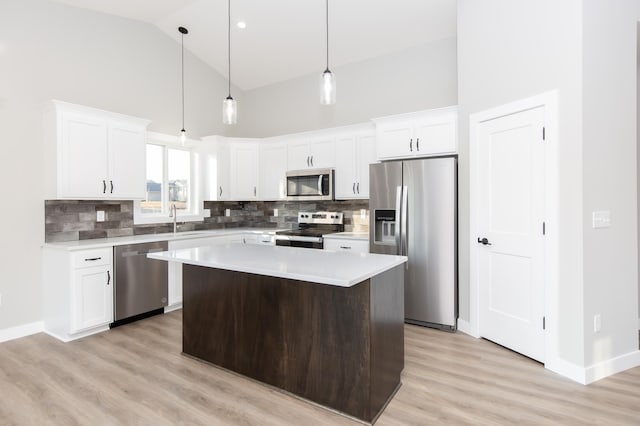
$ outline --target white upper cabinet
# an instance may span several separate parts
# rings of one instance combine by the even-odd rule
[[[202,200],[222,201],[231,199],[230,182],[230,143],[227,138],[220,136],[208,136],[195,143],[194,150],[198,155],[200,166],[199,178],[201,179],[201,186],[203,190]]]
[[[256,143],[248,143],[244,141],[235,141],[230,144],[230,171],[230,179],[231,199],[243,201],[258,199],[258,185],[259,145]]]
[[[146,196],[145,167],[145,133],[149,121],[124,115],[58,101],[52,101],[45,111],[44,133],[45,137],[45,172],[47,176],[46,197],[52,199],[142,199]]]
[[[348,199],[369,198],[369,164],[376,162],[375,147],[375,134],[373,128],[369,129],[344,133],[337,137],[336,142],[336,161],[335,184],[335,195],[337,199]]]
[[[316,136],[302,140],[296,140],[288,143],[287,156],[287,164],[289,170],[316,169],[321,168],[331,168],[335,167],[335,136],[332,134],[324,136]]]
[[[381,160],[401,158],[433,156],[453,154],[457,153],[457,106],[380,118],[372,120],[376,123],[377,158]]]
[[[259,196],[260,200],[281,200],[286,198],[286,187],[287,155],[287,145],[284,143],[265,142],[260,144],[259,156],[260,160],[259,169]]]

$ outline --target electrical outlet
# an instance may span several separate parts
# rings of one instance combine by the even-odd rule
[[[99,222],[104,222],[105,220],[105,211],[96,211],[96,221]]]
[[[273,211],[273,215],[274,217],[278,217],[278,209],[274,209]]]
[[[230,209],[225,209],[225,216],[230,216]]]
[[[596,314],[595,316],[594,314],[594,331],[595,333],[599,333],[601,330],[601,316],[600,314]]]
[[[211,214],[210,209],[203,209],[203,216],[206,217],[211,217]]]

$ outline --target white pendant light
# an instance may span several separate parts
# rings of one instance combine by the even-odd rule
[[[180,140],[183,147],[186,141],[186,136],[187,138],[184,122],[184,116],[185,104],[184,97],[185,93],[184,86],[184,35],[188,34],[188,30],[184,27],[180,26],[178,30],[181,34],[181,53],[182,83],[182,128],[180,132]]]
[[[321,104],[326,105],[331,105],[336,103],[336,79],[334,74],[329,70],[329,19],[328,0],[326,0],[326,68],[321,77],[320,88],[320,94]]]
[[[230,34],[231,29],[230,18],[230,0],[228,0],[228,86],[229,92],[227,97],[223,101],[223,123],[225,124],[232,125],[237,123],[237,106],[236,101],[232,98],[231,93],[231,57]]]

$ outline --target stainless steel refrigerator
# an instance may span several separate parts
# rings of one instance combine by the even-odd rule
[[[454,331],[457,323],[457,157],[439,157],[435,158],[385,162],[370,165],[370,252],[408,256],[405,273],[405,322]]]

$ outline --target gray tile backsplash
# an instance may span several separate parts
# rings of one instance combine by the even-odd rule
[[[128,201],[45,200],[45,242],[54,242],[171,232],[173,224],[133,225],[133,201]],[[344,213],[345,231],[353,230],[353,212],[368,208],[368,200],[351,200],[344,201],[290,202],[286,201],[254,202],[204,201],[204,208],[210,210],[211,216],[200,222],[190,222],[179,225],[179,231],[185,231],[247,227],[272,228],[292,228],[297,222],[298,211],[340,211]],[[96,222],[96,211],[105,211],[105,222]],[[278,217],[273,217],[274,209],[278,209]],[[225,216],[225,209],[230,209],[230,216]]]

